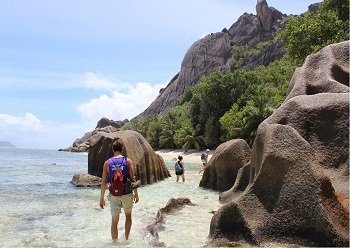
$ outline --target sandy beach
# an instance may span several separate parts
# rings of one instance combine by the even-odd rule
[[[183,156],[185,164],[186,162],[195,163],[202,163],[200,158],[201,154],[205,152],[205,150],[200,150],[202,151],[194,150],[196,149],[186,151],[186,152],[180,149],[173,150],[167,149],[161,149],[163,150],[156,151],[156,153],[163,157],[164,160],[167,161],[176,161],[178,156],[180,155]],[[212,149],[209,153],[208,160],[209,161],[214,152]]]

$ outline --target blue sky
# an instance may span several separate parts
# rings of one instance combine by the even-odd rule
[[[115,120],[130,119],[142,112],[155,99],[159,92],[180,69],[181,62],[188,48],[195,42],[206,35],[230,27],[245,12],[255,14],[256,1],[232,0],[172,0],[164,1],[156,0],[140,1],[102,0],[98,1],[86,0],[0,0],[0,141],[9,141],[18,147],[25,148],[55,149],[69,147],[75,139],[94,129],[98,120],[103,117]],[[269,0],[267,4],[286,14],[299,14],[305,12],[310,4],[317,2],[305,0],[287,1]]]

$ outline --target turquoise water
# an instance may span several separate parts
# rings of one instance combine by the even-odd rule
[[[133,223],[129,241],[121,240],[117,243],[112,243],[110,236],[110,214],[108,200],[105,210],[100,209],[99,204],[100,189],[77,188],[69,183],[74,174],[87,173],[87,153],[70,153],[51,150],[37,150],[13,148],[0,148],[0,247],[154,247],[152,236],[146,232],[147,225],[154,223],[158,209],[164,207],[170,198],[188,197],[196,206],[186,206],[181,210],[165,216],[165,224],[159,229],[159,238],[168,247],[202,247],[206,245],[212,211],[216,211],[221,205],[218,201],[219,193],[198,187],[201,176],[197,173],[202,167],[201,163],[186,163],[186,156],[184,156],[186,171],[186,183],[175,182],[173,161],[166,161],[169,171],[173,176],[156,184],[139,187],[140,202],[134,205],[133,214]],[[122,213],[119,224],[119,235],[124,234],[124,217]]]

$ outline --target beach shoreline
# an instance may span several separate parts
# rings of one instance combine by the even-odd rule
[[[199,150],[193,149],[186,151],[179,149],[172,150],[170,149],[162,149],[154,152],[158,154],[165,160],[163,161],[176,161],[179,155],[183,156],[184,162],[195,163],[201,164],[202,163],[200,158],[202,153],[205,153],[205,150],[197,151]],[[209,154],[208,161],[214,152],[215,151],[210,151]]]

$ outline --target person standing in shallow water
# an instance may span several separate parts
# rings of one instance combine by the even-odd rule
[[[182,181],[185,182],[185,170],[184,165],[183,158],[180,154],[178,157],[178,161],[175,164],[175,173],[177,178],[176,181],[177,183],[179,180],[180,176],[182,177]],[[181,169],[176,169],[178,168],[177,167],[179,168],[180,165]]]
[[[204,159],[202,160],[203,166],[203,168],[199,171],[199,175],[201,172],[205,172],[204,171],[207,167],[208,162],[208,158],[210,150],[208,149],[206,149],[206,152],[204,154]]]
[[[100,206],[103,210],[105,205],[105,200],[104,198],[107,182],[111,182],[115,168],[121,165],[123,176],[124,178],[128,178],[134,183],[135,179],[133,166],[132,159],[122,156],[122,152],[124,147],[124,143],[120,138],[113,143],[112,149],[115,155],[109,159],[105,161],[103,168],[102,180],[100,202]],[[108,196],[108,200],[110,201],[111,215],[112,215],[111,232],[112,240],[115,242],[118,238],[118,225],[120,213],[122,208],[124,209],[125,217],[125,239],[128,240],[131,228],[132,222],[132,211],[133,203],[137,203],[139,201],[138,192],[136,188],[131,193],[127,194],[124,192],[122,196],[114,196],[110,194]]]

